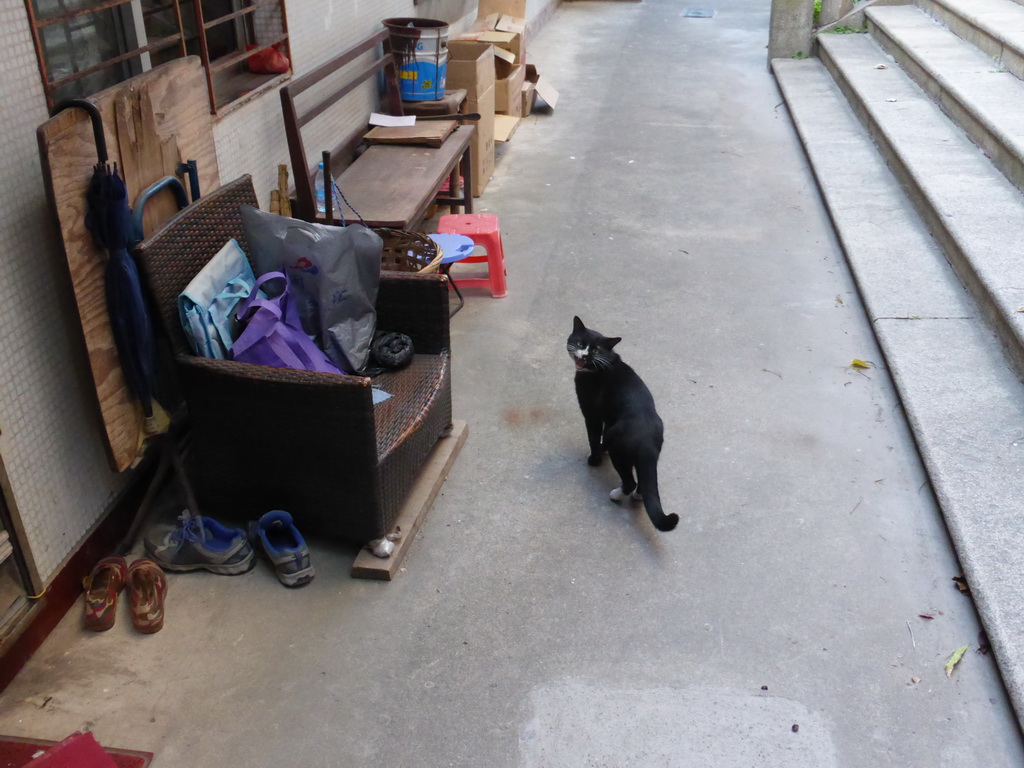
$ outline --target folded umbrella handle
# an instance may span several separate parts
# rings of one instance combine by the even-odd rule
[[[101,115],[97,106],[88,100],[82,99],[65,99],[56,103],[50,112],[50,117],[54,117],[59,113],[69,108],[81,108],[89,114],[92,125],[98,158],[98,163],[103,164],[107,162],[108,158],[103,125]]]

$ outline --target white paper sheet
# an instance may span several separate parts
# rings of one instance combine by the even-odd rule
[[[417,118],[413,115],[409,116],[396,116],[386,115],[379,113],[371,113],[370,118],[370,124],[375,126],[390,127],[414,126]]]

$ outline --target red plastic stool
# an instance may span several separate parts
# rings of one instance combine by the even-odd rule
[[[463,287],[489,287],[494,298],[501,298],[507,296],[506,283],[506,272],[498,218],[495,214],[479,213],[477,214],[448,214],[440,217],[438,224],[438,233],[449,234],[458,234],[470,237],[475,245],[483,247],[486,251],[485,255],[471,256],[461,260],[461,263],[488,262],[488,277],[459,279],[459,284]]]

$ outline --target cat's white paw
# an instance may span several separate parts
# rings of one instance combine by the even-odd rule
[[[630,495],[633,500],[638,501],[642,501],[643,497],[638,489],[633,491]]]
[[[609,495],[610,499],[617,502],[622,500],[626,495],[623,491],[621,487],[619,487],[612,490]]]

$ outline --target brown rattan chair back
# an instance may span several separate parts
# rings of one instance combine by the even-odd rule
[[[189,354],[190,349],[179,318],[177,304],[178,296],[201,269],[231,238],[237,239],[244,252],[248,253],[241,216],[241,205],[259,206],[250,175],[244,175],[199,199],[178,213],[136,249],[135,253],[149,285],[163,331],[170,340],[175,354]]]

